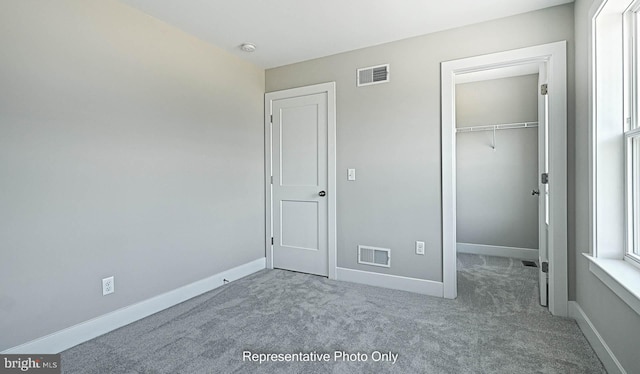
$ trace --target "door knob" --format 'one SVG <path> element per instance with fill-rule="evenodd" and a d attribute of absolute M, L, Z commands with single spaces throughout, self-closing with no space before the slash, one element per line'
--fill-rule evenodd
<path fill-rule="evenodd" d="M 538 195 L 540 194 L 539 189 L 534 189 L 531 194 L 534 195 Z"/>
<path fill-rule="evenodd" d="M 322 197 L 326 196 L 326 192 L 325 191 L 321 191 L 317 194 Z"/>

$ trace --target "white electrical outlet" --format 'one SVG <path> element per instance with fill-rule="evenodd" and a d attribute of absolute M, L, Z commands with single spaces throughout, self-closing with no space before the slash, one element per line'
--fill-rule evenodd
<path fill-rule="evenodd" d="M 106 278 L 102 279 L 102 284 L 103 296 L 114 292 L 114 276 L 113 276 Z"/>
<path fill-rule="evenodd" d="M 416 241 L 416 254 L 420 255 L 424 255 L 425 253 L 425 242 L 420 241 Z"/>

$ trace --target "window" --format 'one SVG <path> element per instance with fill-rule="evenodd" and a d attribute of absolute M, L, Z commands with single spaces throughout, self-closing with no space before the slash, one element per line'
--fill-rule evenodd
<path fill-rule="evenodd" d="M 625 183 L 625 215 L 626 219 L 625 230 L 626 253 L 624 258 L 640 265 L 640 120 L 639 116 L 640 108 L 640 16 L 640 1 L 635 1 L 623 15 L 624 25 L 624 35 L 625 43 L 624 60 L 626 60 L 625 77 L 625 117 L 624 125 Z"/>
<path fill-rule="evenodd" d="M 591 9 L 589 69 L 590 127 L 589 157 L 590 173 L 590 254 L 584 254 L 589 261 L 589 270 L 640 315 L 640 0 L 595 0 Z"/>

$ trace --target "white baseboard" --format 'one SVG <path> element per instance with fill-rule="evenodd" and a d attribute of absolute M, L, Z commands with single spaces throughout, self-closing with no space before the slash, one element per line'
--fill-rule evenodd
<path fill-rule="evenodd" d="M 338 267 L 336 270 L 337 280 L 363 284 L 423 294 L 431 296 L 443 297 L 443 283 L 439 282 L 399 276 L 370 272 Z"/>
<path fill-rule="evenodd" d="M 223 279 L 233 281 L 256 272 L 265 268 L 265 257 L 253 261 L 225 271 L 165 293 L 81 323 L 1 352 L 3 354 L 55 354 L 158 312 L 219 287 L 223 285 Z"/>
<path fill-rule="evenodd" d="M 609 374 L 626 374 L 625 370 L 615 356 L 595 327 L 576 301 L 569 301 L 569 316 L 575 319 L 583 333 L 601 361 Z"/>
<path fill-rule="evenodd" d="M 530 260 L 538 260 L 538 249 L 499 246 L 464 243 L 457 243 L 456 249 L 458 253 L 464 253 L 486 255 L 491 256 L 506 257 Z"/>

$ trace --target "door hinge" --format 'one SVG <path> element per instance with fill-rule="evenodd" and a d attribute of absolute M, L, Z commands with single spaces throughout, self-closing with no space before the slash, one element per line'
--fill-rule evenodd
<path fill-rule="evenodd" d="M 541 263 L 541 271 L 544 273 L 548 273 L 549 269 L 549 263 L 545 261 Z"/>
<path fill-rule="evenodd" d="M 271 245 L 275 244 L 274 243 L 274 239 L 272 236 L 271 241 Z"/>
<path fill-rule="evenodd" d="M 273 184 L 273 176 L 271 176 L 270 179 L 270 183 Z"/>
<path fill-rule="evenodd" d="M 270 123 L 273 123 L 273 115 L 270 115 Z"/>
<path fill-rule="evenodd" d="M 546 84 L 542 84 L 540 87 L 541 96 L 542 95 L 547 95 L 548 93 L 548 85 Z"/>
<path fill-rule="evenodd" d="M 548 173 L 542 173 L 541 176 L 541 183 L 544 184 L 548 184 L 549 182 L 549 177 Z"/>

